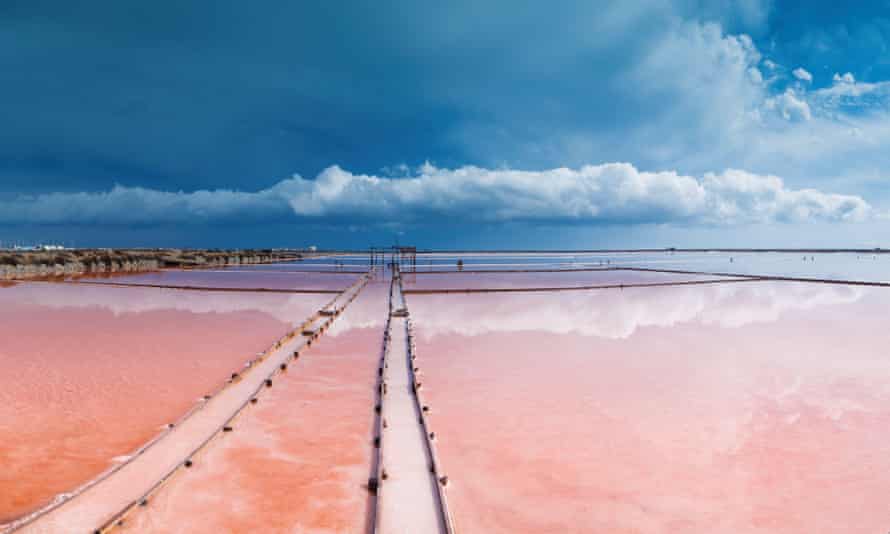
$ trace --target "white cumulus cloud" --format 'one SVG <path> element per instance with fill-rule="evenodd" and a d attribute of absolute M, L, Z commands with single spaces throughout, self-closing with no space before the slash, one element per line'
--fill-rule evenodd
<path fill-rule="evenodd" d="M 792 71 L 793 76 L 801 81 L 809 82 L 813 82 L 813 77 L 811 73 L 804 69 L 799 67 Z"/>
<path fill-rule="evenodd" d="M 853 84 L 856 82 L 855 78 L 853 74 L 848 72 L 842 75 L 838 73 L 833 74 L 833 82 L 837 84 Z"/>
<path fill-rule="evenodd" d="M 377 223 L 431 223 L 453 221 L 499 222 L 532 221 L 551 223 L 613 224 L 670 223 L 712 225 L 811 221 L 861 221 L 873 216 L 873 208 L 860 196 L 828 193 L 816 189 L 790 189 L 779 177 L 732 170 L 695 177 L 670 171 L 644 172 L 627 163 L 606 164 L 533 171 L 466 166 L 450 170 L 426 164 L 403 178 L 355 174 L 336 166 L 329 167 L 312 180 L 296 176 L 256 192 L 221 190 L 186 192 L 171 192 L 118 186 L 106 192 L 52 193 L 0 201 L 0 223 L 57 224 L 126 224 L 231 223 L 271 220 L 317 221 L 334 224 Z"/>
<path fill-rule="evenodd" d="M 756 84 L 762 84 L 764 80 L 763 76 L 761 71 L 755 67 L 750 67 L 748 71 L 749 76 L 752 82 Z"/>
<path fill-rule="evenodd" d="M 785 92 L 770 99 L 766 103 L 766 107 L 776 109 L 785 120 L 796 122 L 809 121 L 812 117 L 812 113 L 809 104 L 789 87 Z"/>

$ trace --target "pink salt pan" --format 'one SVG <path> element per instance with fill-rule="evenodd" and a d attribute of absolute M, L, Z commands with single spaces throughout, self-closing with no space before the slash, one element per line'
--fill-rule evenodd
<path fill-rule="evenodd" d="M 231 419 L 265 383 L 271 387 L 269 376 L 277 371 L 279 364 L 289 361 L 293 353 L 312 341 L 318 334 L 308 337 L 290 334 L 282 338 L 266 356 L 252 365 L 225 388 L 211 398 L 192 414 L 181 421 L 152 445 L 118 469 L 24 526 L 23 532 L 47 533 L 52 532 L 87 531 L 110 524 L 113 518 L 117 524 L 119 514 L 130 509 L 161 481 L 190 465 L 194 451 L 217 435 L 217 431 Z M 331 319 L 314 314 L 301 328 L 320 333 Z M 329 306 L 342 307 L 361 286 L 357 285 L 338 296 Z"/>
<path fill-rule="evenodd" d="M 593 270 L 589 271 L 570 271 L 561 273 L 547 272 L 509 272 L 505 273 L 489 272 L 452 273 L 444 274 L 423 274 L 421 270 L 416 275 L 409 272 L 403 274 L 405 291 L 418 290 L 484 288 L 499 289 L 543 287 L 541 288 L 561 287 L 596 286 L 700 282 L 711 280 L 734 280 L 738 278 L 723 277 L 710 275 L 668 273 L 644 271 L 608 270 Z"/>
<path fill-rule="evenodd" d="M 0 425 L 0 526 L 47 504 L 57 494 L 70 491 L 102 472 L 160 432 L 165 425 L 193 407 L 202 396 L 222 384 L 223 380 L 289 328 L 289 324 L 275 316 L 274 310 L 285 307 L 290 313 L 301 307 L 305 316 L 318 307 L 325 297 L 299 295 L 303 304 L 295 305 L 292 296 L 227 296 L 231 311 L 206 312 L 198 294 L 184 300 L 168 291 L 34 284 L 25 284 L 0 290 Z M 198 311 L 188 311 L 191 303 Z"/>
<path fill-rule="evenodd" d="M 568 295 L 409 296 L 409 302 L 418 332 L 418 360 L 425 373 L 425 394 L 436 411 L 431 415 L 442 463 L 450 478 L 449 502 L 459 532 L 760 533 L 832 533 L 885 532 L 890 524 L 890 438 L 890 378 L 888 290 L 823 285 L 756 282 L 715 286 L 601 291 Z"/>
<path fill-rule="evenodd" d="M 192 271 L 176 271 L 172 270 L 137 274 L 119 275 L 107 277 L 83 277 L 78 279 L 87 282 L 98 282 L 112 284 L 141 284 L 175 286 L 236 288 L 295 289 L 305 290 L 343 290 L 356 281 L 360 275 L 335 273 L 305 272 L 282 273 L 277 272 L 225 270 L 217 271 L 196 270 Z"/>
<path fill-rule="evenodd" d="M 181 473 L 152 497 L 149 503 L 127 518 L 122 530 L 141 533 L 292 532 L 362 532 L 368 527 L 374 502 L 366 486 L 371 469 L 375 390 L 388 283 L 368 286 L 319 341 L 300 355 L 262 396 L 235 423 L 232 429 L 195 458 L 193 467 Z"/>

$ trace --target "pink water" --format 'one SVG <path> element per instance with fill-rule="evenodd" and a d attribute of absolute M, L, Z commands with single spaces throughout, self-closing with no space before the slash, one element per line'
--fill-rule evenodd
<path fill-rule="evenodd" d="M 354 283 L 359 278 L 357 274 L 311 272 L 264 272 L 260 270 L 252 271 L 240 269 L 241 270 L 227 270 L 163 271 L 126 275 L 117 274 L 110 277 L 85 277 L 80 279 L 91 282 L 143 284 L 177 286 L 239 288 L 299 289 L 342 290 Z"/>
<path fill-rule="evenodd" d="M 561 287 L 633 284 L 672 283 L 709 280 L 727 280 L 724 277 L 639 271 L 572 271 L 560 273 L 510 273 L 478 272 L 441 274 L 403 273 L 405 291 L 413 290 L 480 288 Z"/>
<path fill-rule="evenodd" d="M 890 529 L 890 375 L 888 290 L 809 284 L 752 283 L 713 286 L 627 289 L 561 294 L 409 296 L 409 305 L 417 327 L 419 360 L 444 472 L 449 476 L 448 497 L 460 532 L 744 533 L 871 533 Z"/>
<path fill-rule="evenodd" d="M 195 465 L 169 483 L 126 521 L 124 529 L 132 532 L 197 533 L 238 532 L 363 532 L 373 504 L 366 486 L 371 467 L 375 388 L 389 284 L 369 285 L 326 334 L 287 369 L 234 424 L 234 428 L 195 459 Z"/>
<path fill-rule="evenodd" d="M 326 302 L 326 295 L 214 295 L 150 289 L 130 289 L 42 284 L 22 284 L 0 289 L 0 456 L 0 525 L 49 502 L 56 495 L 73 489 L 92 478 L 158 433 L 159 429 L 191 408 L 198 398 L 219 386 L 228 375 L 268 346 L 294 323 L 302 320 Z"/>

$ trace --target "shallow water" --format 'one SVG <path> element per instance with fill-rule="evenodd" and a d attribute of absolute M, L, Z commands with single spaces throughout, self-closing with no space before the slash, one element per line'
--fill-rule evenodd
<path fill-rule="evenodd" d="M 874 282 L 890 282 L 890 254 L 858 253 L 804 253 L 800 252 L 750 253 L 664 253 L 646 258 L 645 266 L 655 268 L 736 273 L 823 279 Z"/>
<path fill-rule="evenodd" d="M 250 264 L 229 266 L 225 269 L 256 271 L 291 271 L 295 272 L 308 271 L 335 272 L 339 270 L 348 271 L 359 271 L 366 272 L 371 266 L 368 255 L 345 255 L 347 256 L 327 257 L 288 262 L 265 264 Z"/>
<path fill-rule="evenodd" d="M 442 464 L 450 479 L 449 498 L 458 529 L 470 532 L 562 532 L 719 533 L 884 532 L 890 519 L 885 497 L 890 493 L 890 381 L 888 289 L 815 284 L 753 283 L 542 294 L 409 296 L 409 304 L 418 334 L 418 353 Z"/>
<path fill-rule="evenodd" d="M 301 354 L 248 411 L 235 422 L 234 429 L 196 458 L 194 466 L 171 482 L 126 521 L 124 530 L 134 532 L 360 532 L 365 529 L 373 502 L 365 485 L 371 472 L 372 444 L 376 377 L 387 305 L 388 283 L 368 285 L 319 342 Z"/>
<path fill-rule="evenodd" d="M 51 284 L 21 284 L 0 289 L 0 428 L 0 525 L 49 502 L 57 493 L 70 491 L 100 473 L 157 434 L 162 426 L 188 411 L 201 396 L 214 390 L 234 371 L 267 347 L 294 324 L 301 321 L 328 301 L 328 295 L 272 295 L 188 293 L 167 290 Z"/>
<path fill-rule="evenodd" d="M 521 269 L 568 269 L 614 267 L 636 267 L 730 273 L 749 275 L 753 274 L 873 282 L 890 282 L 890 255 L 864 252 L 855 253 L 751 252 L 693 252 L 658 251 L 654 252 L 532 253 L 511 253 L 507 254 L 481 253 L 462 254 L 446 253 L 419 253 L 414 265 L 405 265 L 403 270 L 456 272 L 458 260 L 462 261 L 464 270 L 498 271 Z M 337 267 L 330 257 L 284 264 L 295 269 L 333 269 Z M 336 261 L 343 265 L 345 269 L 354 269 L 358 265 L 367 264 L 367 256 L 339 256 Z M 260 269 L 280 267 L 262 265 L 255 267 Z"/>
<path fill-rule="evenodd" d="M 504 273 L 486 272 L 471 272 L 440 274 L 403 273 L 405 291 L 419 290 L 458 289 L 468 289 L 555 288 L 620 285 L 682 283 L 715 280 L 735 280 L 735 278 L 692 274 L 681 274 L 654 272 L 614 270 L 593 270 L 587 271 L 553 272 L 508 272 Z"/>
<path fill-rule="evenodd" d="M 236 270 L 165 271 L 136 274 L 118 274 L 108 277 L 82 277 L 82 281 L 115 284 L 143 284 L 193 287 L 252 288 L 320 290 L 342 290 L 354 283 L 360 276 L 356 274 L 316 272 L 280 272 L 248 271 L 240 269 Z"/>

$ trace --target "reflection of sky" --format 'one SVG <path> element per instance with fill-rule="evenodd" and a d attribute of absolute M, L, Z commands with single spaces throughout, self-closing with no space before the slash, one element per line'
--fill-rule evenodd
<path fill-rule="evenodd" d="M 80 286 L 68 284 L 21 283 L 10 287 L 0 289 L 0 305 L 31 304 L 57 310 L 100 309 L 109 311 L 116 316 L 161 311 L 182 311 L 197 314 L 219 314 L 256 311 L 267 315 L 279 321 L 295 325 L 300 323 L 333 299 L 334 295 L 328 294 L 226 293 L 131 287 L 127 288 L 89 285 Z M 349 304 L 350 313 L 341 315 L 325 334 L 335 336 L 354 328 L 366 328 L 380 326 L 385 318 L 385 307 L 381 312 L 380 303 L 362 297 Z M 388 289 L 388 281 L 376 281 L 371 285 L 385 285 Z"/>
<path fill-rule="evenodd" d="M 724 279 L 726 278 L 708 275 L 619 270 L 595 270 L 591 271 L 573 271 L 557 273 L 549 272 L 508 272 L 504 273 L 486 272 L 452 273 L 443 274 L 435 273 L 424 274 L 402 273 L 404 290 L 425 290 L 483 288 L 490 289 L 523 288 L 582 287 L 598 286 L 654 284 L 695 282 Z"/>
<path fill-rule="evenodd" d="M 638 267 L 784 276 L 879 282 L 890 282 L 890 254 L 858 253 L 807 253 L 679 252 L 662 252 L 566 253 L 487 253 L 456 254 L 452 253 L 419 254 L 417 258 L 417 270 L 456 270 L 458 260 L 462 260 L 464 269 L 483 270 L 518 269 L 563 269 L 597 267 Z M 260 269 L 287 268 L 302 269 L 309 268 L 332 269 L 337 266 L 327 258 L 271 266 L 263 265 L 250 267 Z M 336 258 L 348 268 L 354 268 L 367 263 L 367 256 L 357 255 Z"/>
<path fill-rule="evenodd" d="M 0 302 L 10 305 L 17 303 L 27 303 L 54 309 L 102 308 L 116 315 L 170 310 L 183 311 L 198 314 L 220 314 L 238 312 L 255 311 L 267 314 L 280 321 L 292 324 L 300 323 L 312 313 L 332 299 L 333 295 L 319 294 L 270 294 L 199 292 L 134 287 L 130 288 L 103 287 L 92 285 L 81 286 L 66 284 L 24 283 L 0 290 Z"/>
<path fill-rule="evenodd" d="M 877 282 L 890 282 L 890 254 L 848 253 L 734 253 L 665 253 L 648 258 L 638 266 L 669 269 L 728 272 L 742 274 L 756 274 L 763 275 Z"/>
<path fill-rule="evenodd" d="M 642 327 L 667 327 L 685 323 L 738 327 L 751 323 L 777 321 L 785 312 L 823 307 L 839 308 L 856 302 L 870 291 L 862 287 L 808 283 L 745 282 L 696 286 L 634 288 L 563 292 L 557 294 L 409 295 L 409 306 L 417 318 L 420 335 L 427 337 L 446 334 L 476 335 L 499 332 L 542 331 L 554 333 L 569 333 L 609 338 L 627 338 Z"/>
<path fill-rule="evenodd" d="M 358 279 L 357 274 L 340 274 L 296 272 L 289 273 L 271 272 L 247 272 L 240 270 L 195 270 L 193 271 L 167 271 L 136 274 L 124 274 L 106 278 L 88 278 L 87 281 L 112 284 L 119 283 L 206 287 L 296 289 L 330 289 L 343 290 Z"/>

